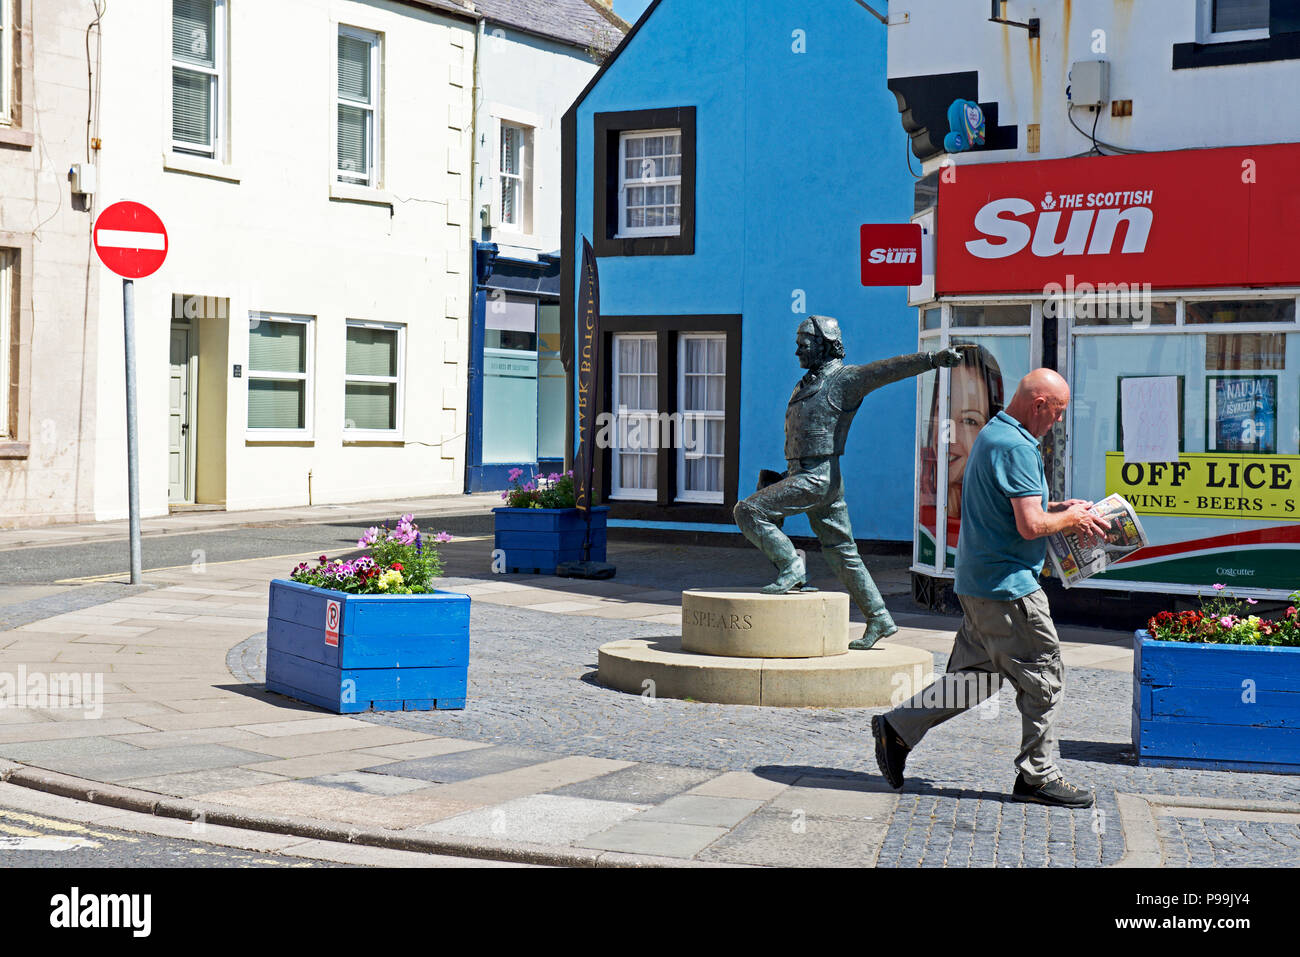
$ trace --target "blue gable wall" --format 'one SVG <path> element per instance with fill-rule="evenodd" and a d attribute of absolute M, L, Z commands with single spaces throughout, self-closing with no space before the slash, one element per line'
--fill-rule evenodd
<path fill-rule="evenodd" d="M 740 496 L 753 490 L 759 468 L 783 469 L 783 417 L 788 395 L 802 373 L 794 357 L 794 332 L 804 316 L 791 311 L 795 290 L 804 290 L 808 312 L 836 316 L 842 323 L 850 363 L 916 351 L 916 317 L 902 288 L 866 289 L 860 285 L 858 230 L 864 222 L 906 222 L 912 212 L 912 186 L 895 98 L 886 90 L 886 29 L 852 0 L 832 0 L 816 5 L 777 0 L 662 0 L 576 109 L 575 248 L 593 231 L 593 113 L 692 105 L 697 108 L 696 238 L 693 256 L 601 257 L 599 264 L 604 315 L 742 314 L 743 318 Z M 843 466 L 855 536 L 864 539 L 911 540 L 915 387 L 909 382 L 889 386 L 867 398 L 854 425 Z M 793 31 L 805 30 L 807 53 L 792 53 Z M 811 534 L 803 517 L 786 524 L 792 534 Z M 573 257 L 575 284 L 581 256 Z"/>

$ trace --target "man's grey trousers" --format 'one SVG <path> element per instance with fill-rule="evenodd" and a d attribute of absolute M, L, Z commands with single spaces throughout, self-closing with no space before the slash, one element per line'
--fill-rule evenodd
<path fill-rule="evenodd" d="M 958 596 L 965 616 L 957 633 L 947 672 L 933 684 L 884 716 L 909 748 L 915 748 L 931 728 L 977 705 L 1000 687 L 1004 677 L 1016 688 L 1016 705 L 1022 716 L 1022 747 L 1015 763 L 1027 784 L 1034 788 L 1063 776 L 1053 760 L 1055 741 L 1053 722 L 1062 699 L 1063 671 L 1059 641 L 1042 588 L 1015 601 L 999 601 L 969 596 Z M 979 680 L 980 674 L 997 676 L 996 680 Z"/>

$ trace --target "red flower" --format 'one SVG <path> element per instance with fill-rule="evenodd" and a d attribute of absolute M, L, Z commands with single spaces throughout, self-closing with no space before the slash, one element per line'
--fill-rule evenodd
<path fill-rule="evenodd" d="M 394 561 L 391 566 L 392 569 L 400 571 L 404 570 L 404 566 L 399 562 Z"/>

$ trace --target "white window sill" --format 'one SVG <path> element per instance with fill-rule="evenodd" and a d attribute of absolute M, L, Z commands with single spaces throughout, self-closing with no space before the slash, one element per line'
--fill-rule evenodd
<path fill-rule="evenodd" d="M 612 238 L 621 240 L 626 239 L 649 238 L 675 238 L 680 236 L 680 228 L 670 232 L 651 231 L 645 232 L 640 231 L 632 232 L 619 232 Z"/>
<path fill-rule="evenodd" d="M 723 504 L 724 498 L 720 495 L 692 495 L 688 493 L 680 495 L 676 498 L 675 502 L 686 504 L 710 504 L 719 505 Z"/>
<path fill-rule="evenodd" d="M 165 171 L 190 174 L 238 184 L 241 180 L 240 171 L 231 165 L 209 158 L 171 152 L 163 152 L 163 167 Z"/>
<path fill-rule="evenodd" d="M 250 430 L 245 433 L 245 443 L 314 443 L 314 433 L 302 431 Z"/>
<path fill-rule="evenodd" d="M 1270 36 L 1269 29 L 1244 30 L 1213 34 L 1209 34 L 1201 42 L 1205 44 L 1214 44 L 1266 39 Z"/>
<path fill-rule="evenodd" d="M 622 501 L 654 503 L 657 501 L 657 494 L 653 490 L 640 493 L 616 492 L 609 495 L 610 500 Z"/>
<path fill-rule="evenodd" d="M 373 431 L 355 431 L 345 430 L 343 434 L 343 445 L 380 442 L 405 444 L 404 434 L 397 432 Z"/>
<path fill-rule="evenodd" d="M 336 180 L 332 180 L 330 186 L 330 199 L 336 200 L 394 207 L 395 199 L 391 192 L 374 187 L 363 186 L 341 183 Z"/>

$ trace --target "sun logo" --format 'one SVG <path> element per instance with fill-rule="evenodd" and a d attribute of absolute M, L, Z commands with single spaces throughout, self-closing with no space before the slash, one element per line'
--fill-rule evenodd
<path fill-rule="evenodd" d="M 1056 204 L 1056 200 L 1051 191 L 1046 193 L 1041 205 L 1043 210 L 1051 210 L 1055 208 Z"/>

